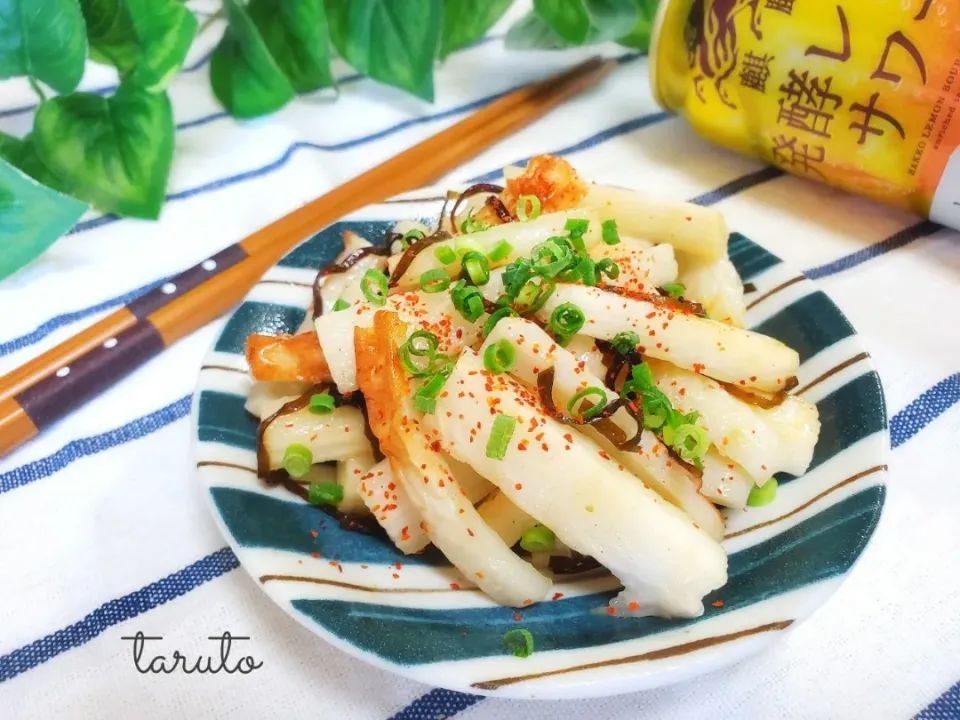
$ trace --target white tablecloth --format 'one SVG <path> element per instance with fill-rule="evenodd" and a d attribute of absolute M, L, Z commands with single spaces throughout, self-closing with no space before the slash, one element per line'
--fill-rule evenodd
<path fill-rule="evenodd" d="M 770 651 L 709 677 L 643 694 L 563 704 L 483 700 L 428 688 L 368 667 L 309 634 L 272 604 L 237 564 L 209 515 L 191 471 L 189 399 L 202 356 L 222 324 L 214 323 L 164 353 L 88 406 L 0 462 L 0 716 L 20 718 L 150 717 L 349 718 L 358 720 L 470 718 L 905 718 L 924 710 L 929 718 L 960 717 L 960 668 L 960 481 L 960 329 L 960 236 L 890 209 L 788 176 L 771 178 L 758 163 L 713 147 L 694 136 L 681 118 L 661 116 L 651 99 L 644 58 L 627 58 L 608 81 L 454 172 L 450 180 L 471 179 L 538 152 L 562 152 L 587 176 L 685 199 L 723 188 L 719 205 L 730 225 L 816 277 L 861 333 L 883 380 L 891 419 L 892 459 L 884 519 L 848 581 L 829 602 Z M 88 217 L 39 261 L 0 285 L 0 372 L 6 372 L 100 318 L 112 307 L 457 120 L 493 96 L 558 71 L 594 52 L 508 54 L 498 36 L 451 57 L 439 71 L 434 106 L 359 78 L 340 65 L 340 98 L 324 93 L 298 100 L 273 117 L 242 125 L 224 116 L 209 92 L 206 59 L 219 31 L 214 26 L 199 40 L 171 91 L 179 129 L 169 200 L 158 223 Z M 216 651 L 208 637 L 225 631 L 252 638 L 239 645 L 264 665 L 251 675 L 141 675 L 134 668 L 128 637 L 138 631 L 165 638 L 150 647 L 194 657 Z M 23 82 L 0 83 L 0 130 L 19 135 L 29 130 L 32 96 Z M 103 69 L 92 68 L 83 85 L 96 88 L 112 83 Z M 624 49 L 604 46 L 605 55 L 623 55 Z"/>

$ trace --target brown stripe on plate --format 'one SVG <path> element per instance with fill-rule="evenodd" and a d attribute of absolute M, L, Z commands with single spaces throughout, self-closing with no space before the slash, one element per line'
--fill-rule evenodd
<path fill-rule="evenodd" d="M 431 196 L 433 197 L 417 198 L 393 198 L 382 201 L 380 204 L 413 204 L 418 203 L 439 202 L 445 200 L 446 196 Z"/>
<path fill-rule="evenodd" d="M 246 250 L 238 244 L 234 244 L 180 273 L 169 281 L 130 302 L 126 307 L 141 321 L 160 308 L 202 284 L 211 277 L 240 262 L 248 257 Z"/>
<path fill-rule="evenodd" d="M 844 369 L 870 357 L 867 352 L 862 352 L 846 360 L 825 372 L 805 386 L 797 390 L 794 394 L 799 395 L 807 391 Z"/>
<path fill-rule="evenodd" d="M 43 430 L 112 385 L 118 378 L 124 376 L 150 358 L 160 353 L 165 347 L 163 340 L 156 328 L 150 322 L 142 321 L 135 324 L 83 355 L 16 395 L 14 399 L 20 404 L 38 429 Z"/>
<path fill-rule="evenodd" d="M 887 465 L 882 464 L 862 471 L 846 479 L 822 492 L 810 500 L 794 509 L 788 513 L 768 521 L 742 529 L 724 536 L 724 540 L 735 538 L 756 530 L 773 525 L 802 511 L 835 491 L 860 479 L 880 471 L 887 471 Z"/>
<path fill-rule="evenodd" d="M 207 466 L 222 467 L 247 471 L 253 474 L 257 474 L 257 469 L 233 463 L 221 461 L 199 461 L 196 465 L 198 468 Z"/>
<path fill-rule="evenodd" d="M 314 284 L 313 282 L 304 282 L 291 280 L 273 279 L 262 279 L 257 283 L 261 285 L 271 284 L 292 286 L 301 287 L 312 289 Z"/>
<path fill-rule="evenodd" d="M 232 372 L 246 375 L 248 372 L 246 369 L 236 368 L 228 366 L 212 364 L 206 364 L 201 366 L 201 370 L 218 370 Z"/>
<path fill-rule="evenodd" d="M 375 593 L 424 593 L 447 592 L 479 592 L 478 588 L 462 588 L 454 589 L 449 587 L 437 588 L 408 588 L 392 587 L 388 588 L 363 586 L 345 582 L 314 577 L 293 575 L 263 575 L 258 579 L 263 584 L 273 581 L 292 582 L 300 582 L 324 585 L 328 585 L 361 591 Z"/>
<path fill-rule="evenodd" d="M 714 636 L 636 655 L 597 662 L 533 674 L 472 683 L 472 687 L 485 690 L 495 690 L 504 686 L 536 679 L 605 667 L 648 661 L 654 661 L 687 654 L 700 650 L 766 632 L 781 631 L 793 624 L 793 619 L 771 623 L 723 635 Z"/>
<path fill-rule="evenodd" d="M 764 300 L 786 288 L 801 281 L 806 279 L 805 276 L 796 276 L 776 287 L 750 302 L 747 306 L 747 310 L 751 309 Z"/>

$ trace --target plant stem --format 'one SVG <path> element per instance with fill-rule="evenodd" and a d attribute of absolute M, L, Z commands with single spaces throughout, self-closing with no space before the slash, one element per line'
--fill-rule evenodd
<path fill-rule="evenodd" d="M 36 80 L 31 76 L 27 79 L 29 80 L 30 86 L 40 99 L 41 103 L 46 101 L 47 98 L 42 88 Z"/>

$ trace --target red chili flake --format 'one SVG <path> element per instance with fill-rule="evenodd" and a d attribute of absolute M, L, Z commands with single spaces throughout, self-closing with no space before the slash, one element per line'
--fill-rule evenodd
<path fill-rule="evenodd" d="M 600 457 L 606 460 L 610 460 L 610 457 L 605 451 L 601 450 L 598 453 Z"/>
<path fill-rule="evenodd" d="M 318 559 L 322 556 L 321 555 L 319 552 L 310 552 L 312 558 Z"/>
<path fill-rule="evenodd" d="M 463 329 L 458 328 L 455 334 L 457 338 L 458 339 L 462 338 L 463 333 L 462 330 Z"/>
<path fill-rule="evenodd" d="M 428 531 L 428 527 L 426 522 L 425 521 L 421 521 L 419 526 L 422 531 L 426 532 Z"/>
<path fill-rule="evenodd" d="M 484 576 L 482 572 L 479 571 L 475 573 L 475 576 L 479 579 L 483 579 Z"/>
<path fill-rule="evenodd" d="M 655 335 L 655 331 L 651 329 L 648 333 L 649 336 L 654 337 Z"/>
<path fill-rule="evenodd" d="M 712 603 L 713 607 L 717 608 L 721 608 L 724 606 L 724 602 L 721 600 L 717 600 Z"/>
<path fill-rule="evenodd" d="M 443 479 L 440 479 L 438 482 L 438 486 L 441 488 L 445 487 L 445 483 Z"/>
<path fill-rule="evenodd" d="M 705 365 L 701 363 L 695 363 L 694 362 L 693 367 L 694 372 L 699 373 L 703 373 L 701 372 L 705 369 Z"/>
<path fill-rule="evenodd" d="M 385 512 L 389 512 L 397 509 L 397 505 L 392 503 L 387 505 L 383 508 L 384 513 Z"/>
<path fill-rule="evenodd" d="M 514 613 L 512 617 L 514 621 L 518 622 L 522 619 L 522 615 L 519 613 Z"/>
<path fill-rule="evenodd" d="M 545 433 L 541 432 L 535 436 L 535 440 L 539 442 L 540 441 L 542 441 L 544 434 Z"/>
<path fill-rule="evenodd" d="M 756 382 L 757 380 L 757 376 L 751 376 L 750 379 L 751 382 Z"/>
<path fill-rule="evenodd" d="M 528 598 L 529 599 L 525 599 L 522 603 L 523 606 L 525 606 L 529 605 L 533 603 L 533 600 Z"/>
<path fill-rule="evenodd" d="M 607 610 L 607 614 L 612 616 L 616 615 L 616 609 L 613 607 L 608 607 Z"/>
<path fill-rule="evenodd" d="M 686 388 L 680 388 L 679 391 L 679 395 L 681 396 L 685 396 L 686 392 Z"/>
<path fill-rule="evenodd" d="M 347 433 L 350 431 L 350 427 L 349 426 L 345 426 L 347 427 L 344 427 L 344 432 Z"/>
<path fill-rule="evenodd" d="M 449 584 L 450 589 L 456 591 L 461 589 L 460 586 L 456 583 L 450 583 L 450 586 Z"/>
<path fill-rule="evenodd" d="M 548 452 L 549 450 L 549 446 L 545 443 L 541 443 L 541 448 L 544 452 Z"/>
<path fill-rule="evenodd" d="M 393 573 L 392 576 L 395 579 L 399 579 L 399 574 L 395 573 Z"/>
<path fill-rule="evenodd" d="M 563 597 L 564 597 L 564 593 L 558 592 L 557 592 L 552 596 L 552 600 L 555 601 Z"/>
<path fill-rule="evenodd" d="M 464 510 L 465 509 L 461 508 L 458 510 L 458 514 L 464 514 Z"/>
<path fill-rule="evenodd" d="M 517 490 L 521 490 L 522 488 L 522 484 L 520 483 L 516 483 L 515 485 L 515 489 Z"/>
<path fill-rule="evenodd" d="M 368 565 L 364 564 L 362 564 L 360 565 L 361 569 L 367 569 L 368 567 Z"/>
<path fill-rule="evenodd" d="M 563 437 L 568 443 L 572 443 L 573 442 L 573 438 L 572 434 L 568 433 L 565 433 Z"/>
<path fill-rule="evenodd" d="M 652 311 L 645 316 L 647 319 L 651 319 L 655 317 L 656 315 L 656 311 Z"/>
<path fill-rule="evenodd" d="M 633 601 L 628 604 L 628 610 L 632 612 L 638 611 L 640 607 L 639 603 Z"/>
<path fill-rule="evenodd" d="M 767 466 L 762 464 L 761 467 L 761 469 L 765 471 L 767 470 Z"/>
<path fill-rule="evenodd" d="M 745 386 L 746 382 L 744 380 L 740 380 L 739 383 L 741 386 Z"/>
<path fill-rule="evenodd" d="M 314 538 L 318 537 L 318 531 L 314 529 L 311 529 L 310 531 L 310 535 Z"/>

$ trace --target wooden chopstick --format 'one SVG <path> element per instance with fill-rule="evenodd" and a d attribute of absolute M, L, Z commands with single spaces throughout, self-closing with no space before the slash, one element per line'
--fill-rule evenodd
<path fill-rule="evenodd" d="M 476 155 L 539 118 L 570 97 L 597 83 L 616 66 L 616 61 L 593 58 L 567 71 L 513 92 L 493 102 L 463 120 L 351 180 L 183 272 L 164 285 L 140 297 L 80 333 L 0 378 L 0 455 L 10 451 L 77 408 L 171 344 L 208 323 L 238 303 L 263 274 L 296 245 L 348 213 L 400 193 L 431 184 Z"/>

